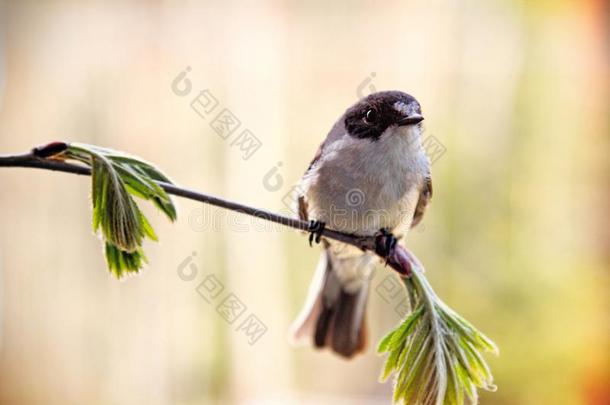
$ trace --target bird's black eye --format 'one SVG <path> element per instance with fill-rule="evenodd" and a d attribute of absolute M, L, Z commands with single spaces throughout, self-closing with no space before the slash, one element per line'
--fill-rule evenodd
<path fill-rule="evenodd" d="M 369 109 L 366 113 L 365 117 L 365 121 L 370 124 L 375 122 L 377 118 L 377 112 L 373 109 Z"/>

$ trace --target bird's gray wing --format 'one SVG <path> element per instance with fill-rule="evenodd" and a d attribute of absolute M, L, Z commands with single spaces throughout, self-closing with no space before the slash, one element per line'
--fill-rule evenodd
<path fill-rule="evenodd" d="M 413 219 L 411 224 L 411 228 L 415 227 L 421 220 L 432 196 L 432 182 L 429 172 L 424 181 L 414 213 Z"/>
<path fill-rule="evenodd" d="M 307 203 L 305 199 L 305 196 L 301 194 L 297 197 L 298 211 L 298 215 L 300 220 L 304 221 L 308 221 L 308 208 Z"/>
<path fill-rule="evenodd" d="M 333 143 L 338 140 L 345 135 L 346 131 L 343 115 L 333 126 L 328 134 L 326 138 L 321 144 L 306 171 L 305 174 L 311 170 L 314 165 L 318 162 L 326 148 Z"/>
<path fill-rule="evenodd" d="M 322 142 L 304 174 L 305 177 L 319 161 L 324 152 L 325 148 L 341 138 L 346 132 L 343 115 L 334 125 L 324 141 Z M 301 220 L 307 221 L 308 219 L 307 203 L 305 195 L 302 192 L 297 195 L 298 213 Z"/>

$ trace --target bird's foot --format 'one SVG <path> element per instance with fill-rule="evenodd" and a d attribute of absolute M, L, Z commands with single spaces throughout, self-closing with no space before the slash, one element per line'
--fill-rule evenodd
<path fill-rule="evenodd" d="M 309 239 L 309 243 L 312 247 L 312 243 L 315 239 L 315 243 L 320 243 L 320 241 L 321 237 L 326 225 L 324 222 L 319 221 L 315 221 L 311 220 L 309 224 L 308 231 L 310 232 Z"/>
<path fill-rule="evenodd" d="M 392 255 L 396 246 L 398 240 L 391 232 L 384 228 L 381 228 L 375 235 L 375 252 L 379 255 L 385 258 L 386 265 L 389 259 Z"/>

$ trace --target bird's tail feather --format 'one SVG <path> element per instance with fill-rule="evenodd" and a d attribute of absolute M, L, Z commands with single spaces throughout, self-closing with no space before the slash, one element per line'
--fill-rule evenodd
<path fill-rule="evenodd" d="M 308 341 L 318 348 L 328 347 L 341 356 L 350 358 L 366 349 L 367 335 L 365 316 L 370 280 L 368 273 L 348 289 L 344 279 L 343 283 L 339 280 L 337 271 L 333 271 L 333 261 L 329 249 L 325 249 L 322 254 L 308 293 L 306 304 L 292 327 L 292 335 L 294 343 L 303 343 Z M 359 260 L 361 265 L 369 266 L 368 261 Z M 342 265 L 356 266 L 354 262 Z"/>

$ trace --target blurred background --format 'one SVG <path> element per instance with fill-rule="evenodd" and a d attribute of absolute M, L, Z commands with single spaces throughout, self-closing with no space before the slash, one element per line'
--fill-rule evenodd
<path fill-rule="evenodd" d="M 205 1 L 45 2 L 0 2 L 0 154 L 16 153 L 55 139 L 97 144 L 133 153 L 158 164 L 180 185 L 285 213 L 292 189 L 337 117 L 358 98 L 376 90 L 399 89 L 414 95 L 423 106 L 428 151 L 433 160 L 434 199 L 422 223 L 405 241 L 426 265 L 428 278 L 443 299 L 497 342 L 502 355 L 489 358 L 499 390 L 482 393 L 482 404 L 610 404 L 609 203 L 609 57 L 608 4 L 600 1 L 508 1 L 264 2 Z M 392 385 L 376 382 L 383 360 L 373 350 L 378 340 L 400 320 L 401 295 L 393 287 L 389 271 L 379 266 L 370 299 L 369 316 L 372 347 L 350 363 L 323 352 L 289 346 L 286 332 L 303 303 L 318 255 L 301 234 L 180 198 L 178 223 L 172 224 L 144 203 L 161 241 L 145 245 L 150 264 L 140 274 L 117 281 L 107 272 L 99 239 L 92 234 L 88 179 L 61 173 L 5 168 L 0 170 L 0 403 L 13 404 L 219 404 L 223 403 L 388 404 Z M 218 131 L 217 115 L 233 117 L 232 133 Z"/>

